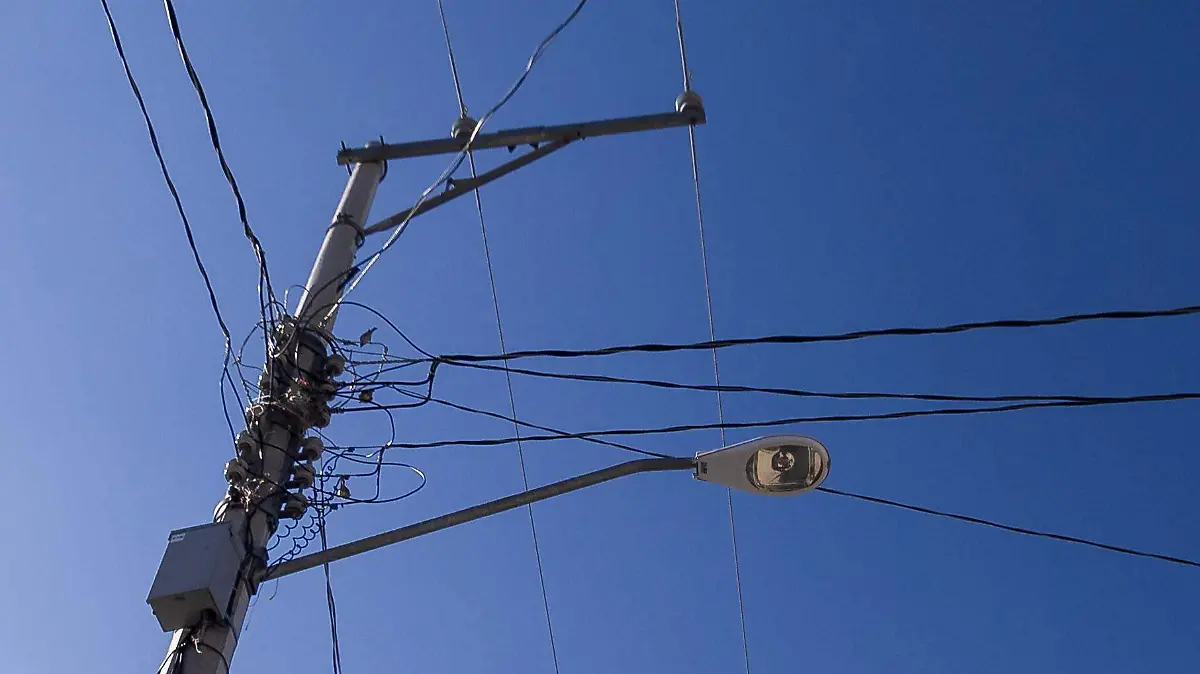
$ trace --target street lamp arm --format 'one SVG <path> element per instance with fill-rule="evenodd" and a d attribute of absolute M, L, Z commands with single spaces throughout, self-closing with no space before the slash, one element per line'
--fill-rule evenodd
<path fill-rule="evenodd" d="M 536 502 L 629 475 L 648 472 L 695 470 L 696 459 L 689 457 L 634 460 L 509 496 L 331 548 L 324 551 L 302 556 L 269 568 L 260 578 L 260 582 L 275 579 L 393 544 L 469 522 Z"/>

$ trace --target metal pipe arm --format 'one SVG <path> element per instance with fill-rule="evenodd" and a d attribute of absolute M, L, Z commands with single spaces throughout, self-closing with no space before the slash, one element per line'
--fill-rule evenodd
<path fill-rule="evenodd" d="M 584 138 L 702 124 L 706 121 L 703 108 L 690 108 L 680 112 L 662 113 L 563 125 L 527 127 L 477 135 L 471 145 L 472 150 L 540 144 L 546 142 L 579 140 Z M 337 156 L 337 162 L 341 165 L 461 152 L 466 146 L 466 138 L 446 138 L 395 144 L 385 144 L 341 150 Z"/>
<path fill-rule="evenodd" d="M 480 187 L 531 163 L 567 145 L 571 141 L 563 140 L 543 145 L 474 178 L 454 180 L 446 191 L 428 198 L 417 207 L 405 209 L 366 228 L 363 234 L 368 235 L 388 230 L 399 225 L 408 220 L 456 198 L 480 188 Z"/>
<path fill-rule="evenodd" d="M 695 469 L 696 460 L 688 457 L 635 460 L 620 464 L 437 517 L 297 558 L 272 567 L 265 572 L 260 582 L 279 578 L 335 561 L 448 528 L 621 477 L 638 473 Z"/>

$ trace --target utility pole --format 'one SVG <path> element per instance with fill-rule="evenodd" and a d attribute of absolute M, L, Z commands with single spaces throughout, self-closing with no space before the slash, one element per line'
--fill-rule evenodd
<path fill-rule="evenodd" d="M 343 148 L 337 163 L 351 166 L 351 174 L 295 312 L 275 326 L 263 326 L 271 348 L 259 382 L 259 394 L 245 409 L 246 429 L 235 438 L 236 456 L 225 465 L 228 492 L 216 507 L 213 523 L 173 531 L 147 600 L 163 630 L 174 634 L 159 674 L 227 674 L 251 599 L 261 582 L 429 533 L 622 476 L 651 471 L 695 470 L 696 478 L 761 493 L 800 493 L 816 486 L 828 470 L 769 489 L 748 480 L 745 465 L 760 450 L 768 456 L 799 451 L 807 457 L 809 438 L 784 446 L 772 438 L 770 449 L 743 443 L 704 460 L 663 457 L 650 461 L 635 461 L 560 482 L 300 558 L 269 570 L 266 547 L 282 518 L 301 519 L 309 505 L 303 491 L 314 487 L 323 446 L 318 437 L 305 437 L 310 428 L 327 426 L 345 361 L 329 351 L 337 309 L 344 288 L 356 275 L 355 256 L 366 236 L 402 226 L 415 217 L 584 139 L 704 124 L 703 101 L 690 89 L 677 98 L 674 112 L 482 133 L 471 119 L 471 133 L 458 123 L 451 138 L 397 144 L 369 143 L 363 148 Z M 386 162 L 413 157 L 452 154 L 507 148 L 511 155 L 521 146 L 530 149 L 471 179 L 446 180 L 442 193 L 424 195 L 417 204 L 367 227 L 367 217 L 377 188 L 386 173 Z M 732 473 L 718 467 L 732 460 L 740 464 Z"/>
<path fill-rule="evenodd" d="M 324 342 L 330 338 L 342 289 L 353 272 L 355 255 L 363 240 L 362 228 L 387 165 L 381 160 L 355 164 L 293 316 L 283 322 L 272 336 L 273 350 L 260 381 L 261 394 L 245 411 L 247 431 L 238 437 L 237 456 L 225 469 L 231 487 L 216 508 L 214 523 L 223 524 L 224 539 L 233 538 L 231 548 L 238 559 L 227 606 L 220 606 L 218 615 L 207 612 L 199 622 L 175 630 L 160 674 L 225 674 L 234 653 L 249 604 L 267 564 L 266 546 L 282 516 L 300 518 L 308 505 L 300 490 L 314 480 L 312 461 L 320 457 L 320 444 L 304 440 L 309 428 L 328 424 L 330 381 L 342 368 L 330 359 Z M 185 540 L 186 531 L 173 534 L 168 548 Z M 154 585 L 167 582 L 161 569 Z M 178 596 L 168 598 L 180 605 L 188 600 Z"/>

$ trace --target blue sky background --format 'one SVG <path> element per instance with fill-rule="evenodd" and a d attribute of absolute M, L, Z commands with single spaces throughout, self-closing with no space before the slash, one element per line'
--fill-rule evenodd
<path fill-rule="evenodd" d="M 705 97 L 710 123 L 697 131 L 719 336 L 820 332 L 1196 303 L 1200 165 L 1199 6 L 1189 2 L 716 2 L 683 2 L 695 87 Z M 222 343 L 97 3 L 50 1 L 0 7 L 0 200 L 6 212 L 0 291 L 9 384 L 0 390 L 9 491 L 0 562 L 0 647 L 12 672 L 152 671 L 167 645 L 144 600 L 170 530 L 208 521 L 231 449 L 216 391 Z M 753 672 L 1191 672 L 1200 656 L 1200 576 L 1193 570 L 814 494 L 787 500 L 735 496 Z M 457 112 L 434 2 L 252 3 L 179 2 L 180 21 L 278 286 L 303 282 L 346 175 L 332 160 L 339 143 L 444 137 Z M 800 427 L 834 452 L 829 486 L 1170 554 L 1199 558 L 1194 403 Z M 483 190 L 510 349 L 706 339 L 707 327 L 685 131 L 585 141 Z M 724 491 L 672 474 L 634 477 L 535 507 L 562 672 L 741 671 L 743 665 Z M 526 516 L 517 511 L 334 565 L 345 671 L 553 672 Z M 827 389 L 992 394 L 1131 394 L 1200 389 L 1199 320 L 1182 319 L 722 352 L 724 383 Z M 553 47 L 492 128 L 668 111 L 681 86 L 670 1 L 593 0 Z M 160 6 L 114 0 L 114 12 L 227 317 L 239 337 L 253 325 L 255 268 Z M 490 293 L 474 208 L 466 199 L 420 218 L 354 295 L 389 315 L 424 348 L 443 353 L 497 351 Z M 504 93 L 537 41 L 571 9 L 567 0 L 446 3 L 468 105 L 478 115 Z M 335 543 L 520 490 L 515 448 L 432 449 L 405 455 L 430 475 L 427 489 L 400 504 L 338 511 L 329 525 Z M 712 395 L 518 379 L 515 396 L 522 418 L 571 430 L 715 421 Z M 238 652 L 234 671 L 330 671 L 322 577 L 315 571 L 288 578 L 259 599 Z M 572 370 L 709 382 L 709 355 L 697 352 L 566 363 Z M 617 451 L 566 441 L 526 447 L 530 481 L 542 484 L 627 458 Z M 402 440 L 507 436 L 507 424 L 431 407 L 397 415 Z M 894 405 L 745 397 L 726 398 L 729 420 L 892 409 Z M 444 166 L 441 158 L 392 164 L 373 213 L 380 218 L 409 204 Z M 438 393 L 462 403 L 505 411 L 503 377 L 448 371 Z M 639 440 L 644 448 L 686 455 L 720 443 L 715 431 Z M 347 414 L 330 431 L 346 443 L 380 438 L 385 419 Z M 347 338 L 379 322 L 349 309 L 338 324 Z M 399 491 L 412 483 L 399 472 L 385 482 Z"/>

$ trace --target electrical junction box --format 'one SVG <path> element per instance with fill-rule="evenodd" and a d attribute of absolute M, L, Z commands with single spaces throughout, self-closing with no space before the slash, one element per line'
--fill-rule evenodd
<path fill-rule="evenodd" d="M 207 610 L 217 617 L 224 617 L 229 600 L 234 590 L 242 557 L 240 544 L 236 539 L 230 522 L 219 522 L 174 531 L 170 534 L 167 547 L 154 580 L 147 600 L 162 629 L 168 632 L 193 626 L 201 622 Z"/>

